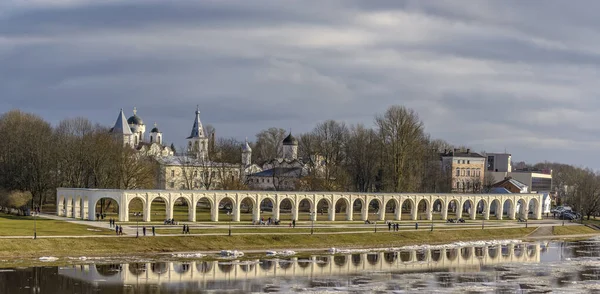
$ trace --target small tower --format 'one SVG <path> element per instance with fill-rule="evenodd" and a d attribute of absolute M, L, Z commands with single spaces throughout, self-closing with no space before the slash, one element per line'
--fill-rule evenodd
<path fill-rule="evenodd" d="M 136 146 L 143 142 L 144 141 L 145 133 L 145 125 L 142 119 L 138 116 L 137 115 L 137 111 L 136 107 L 134 107 L 133 112 L 133 116 L 130 117 L 127 121 L 133 135 L 132 137 L 133 143 Z"/>
<path fill-rule="evenodd" d="M 150 135 L 150 143 L 157 143 L 160 145 L 162 145 L 162 132 L 159 131 L 157 127 L 157 123 L 155 121 L 154 126 L 155 127 L 151 130 Z"/>
<path fill-rule="evenodd" d="M 250 166 L 251 164 L 252 150 L 246 138 L 244 145 L 242 147 L 242 166 Z"/>
<path fill-rule="evenodd" d="M 283 158 L 289 160 L 297 159 L 298 144 L 298 140 L 294 137 L 292 136 L 291 131 L 288 136 L 282 141 L 283 154 Z"/>
<path fill-rule="evenodd" d="M 187 150 L 189 154 L 194 156 L 198 159 L 203 161 L 208 160 L 208 138 L 205 134 L 202 124 L 200 120 L 200 116 L 199 105 L 195 113 L 196 115 L 190 136 L 187 138 L 188 142 Z"/>
<path fill-rule="evenodd" d="M 121 109 L 113 128 L 110 129 L 110 133 L 118 140 L 122 142 L 123 146 L 129 146 L 134 147 L 132 143 L 132 138 L 133 134 L 128 124 L 122 109 Z"/>

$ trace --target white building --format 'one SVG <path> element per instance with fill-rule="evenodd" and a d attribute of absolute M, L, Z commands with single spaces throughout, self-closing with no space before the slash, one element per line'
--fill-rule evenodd
<path fill-rule="evenodd" d="M 511 154 L 503 153 L 485 153 L 484 155 L 486 159 L 486 171 L 493 172 L 511 172 L 512 170 L 511 158 Z"/>
<path fill-rule="evenodd" d="M 145 125 L 141 117 L 137 116 L 137 110 L 135 107 L 133 111 L 133 116 L 126 120 L 122 108 L 112 129 L 110 129 L 110 133 L 118 140 L 122 142 L 124 146 L 129 146 L 141 152 L 155 156 L 170 156 L 174 154 L 174 150 L 169 147 L 163 145 L 163 134 L 159 131 L 156 123 L 151 131 L 148 140 L 145 133 L 146 131 Z"/>

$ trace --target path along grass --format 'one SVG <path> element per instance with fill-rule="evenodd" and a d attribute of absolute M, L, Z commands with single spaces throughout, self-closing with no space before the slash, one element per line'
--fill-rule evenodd
<path fill-rule="evenodd" d="M 296 249 L 310 249 L 334 247 L 341 248 L 390 247 L 417 244 L 435 244 L 474 240 L 521 238 L 532 232 L 535 228 L 437 231 L 384 232 L 378 233 L 300 235 L 260 235 L 206 236 L 160 236 L 154 237 L 82 238 L 22 239 L 0 239 L 0 258 L 7 259 L 46 256 L 108 256 L 189 251 L 207 251 L 229 249 L 243 250 Z"/>
<path fill-rule="evenodd" d="M 112 230 L 98 228 L 77 224 L 67 222 L 36 217 L 35 222 L 36 231 L 38 236 L 47 236 L 98 235 L 102 235 L 115 234 Z M 34 232 L 34 217 L 17 216 L 5 214 L 0 214 L 0 236 L 33 236 Z"/>

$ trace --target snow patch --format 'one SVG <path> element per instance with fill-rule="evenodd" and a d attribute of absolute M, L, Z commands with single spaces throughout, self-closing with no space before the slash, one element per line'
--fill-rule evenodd
<path fill-rule="evenodd" d="M 234 250 L 223 250 L 220 252 L 220 256 L 223 257 L 240 257 L 244 256 L 244 253 L 240 251 Z"/>
<path fill-rule="evenodd" d="M 60 258 L 54 257 L 40 257 L 39 259 L 40 261 L 49 262 L 58 260 Z"/>
<path fill-rule="evenodd" d="M 172 254 L 172 257 L 181 258 L 202 258 L 206 256 L 205 254 L 197 253 L 180 253 L 176 254 Z"/>
<path fill-rule="evenodd" d="M 277 251 L 269 250 L 271 251 L 267 251 L 266 254 L 268 256 L 291 256 L 296 255 L 296 252 L 291 250 Z"/>

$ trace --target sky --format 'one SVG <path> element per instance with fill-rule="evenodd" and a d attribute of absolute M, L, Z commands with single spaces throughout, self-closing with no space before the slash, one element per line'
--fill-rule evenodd
<path fill-rule="evenodd" d="M 191 130 L 196 106 L 200 107 L 202 123 L 214 125 L 217 137 L 253 138 L 260 130 L 272 127 L 290 129 L 295 133 L 310 131 L 316 124 L 328 119 L 373 126 L 375 115 L 383 113 L 390 105 L 401 105 L 416 110 L 430 136 L 479 151 L 511 153 L 514 161 L 539 162 L 549 160 L 600 169 L 600 157 L 596 156 L 600 143 L 599 93 L 600 35 L 600 1 L 579 0 L 575 6 L 567 1 L 471 0 L 454 1 L 350 0 L 206 0 L 202 1 L 122 0 L 1 0 L 0 5 L 0 113 L 15 109 L 36 113 L 55 125 L 62 119 L 81 116 L 111 127 L 122 107 L 129 117 L 134 106 L 150 130 L 156 121 L 165 141 L 182 147 Z"/>

